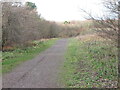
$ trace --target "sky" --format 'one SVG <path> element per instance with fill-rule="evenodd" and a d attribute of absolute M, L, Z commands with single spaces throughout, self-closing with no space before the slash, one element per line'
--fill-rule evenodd
<path fill-rule="evenodd" d="M 102 14 L 103 7 L 101 3 L 103 1 L 101 0 L 25 0 L 28 1 L 32 2 L 36 4 L 38 13 L 40 13 L 42 17 L 46 19 L 47 20 L 54 21 L 63 22 L 61 21 L 65 21 L 78 20 L 76 21 L 82 20 L 86 20 L 83 18 L 87 16 L 81 12 L 81 9 L 83 9 L 87 11 L 92 13 L 95 16 L 101 16 Z"/>

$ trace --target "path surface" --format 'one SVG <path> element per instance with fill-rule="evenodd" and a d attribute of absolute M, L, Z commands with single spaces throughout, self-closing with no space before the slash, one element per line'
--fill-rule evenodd
<path fill-rule="evenodd" d="M 3 88 L 58 88 L 63 86 L 60 86 L 57 80 L 58 78 L 58 73 L 61 71 L 59 70 L 62 64 L 63 64 L 65 51 L 66 51 L 68 40 L 66 39 L 60 39 L 62 40 L 58 40 L 55 45 L 52 46 L 52 47 L 41 53 L 35 58 L 31 60 L 27 61 L 19 66 L 10 73 L 7 74 L 3 76 Z"/>

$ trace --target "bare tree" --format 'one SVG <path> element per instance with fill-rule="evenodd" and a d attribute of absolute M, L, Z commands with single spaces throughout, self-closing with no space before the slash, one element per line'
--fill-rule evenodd
<path fill-rule="evenodd" d="M 78 31 L 79 29 L 75 27 L 71 27 L 67 25 L 63 26 L 56 23 L 54 22 L 44 20 L 46 19 L 41 18 L 37 11 L 37 8 L 35 4 L 31 2 L 28 2 L 24 5 L 23 5 L 20 3 L 11 3 L 6 2 L 2 3 L 3 7 L 3 11 L 2 16 L 3 20 L 2 25 L 2 32 L 3 30 L 2 38 L 3 36 L 2 42 L 2 46 L 13 46 L 11 47 L 18 45 L 27 46 L 29 42 L 31 42 L 33 40 L 37 40 L 43 38 L 47 38 L 64 37 L 70 37 L 78 35 L 79 32 Z M 69 22 L 68 24 L 70 24 Z"/>
<path fill-rule="evenodd" d="M 91 13 L 90 13 L 85 10 L 81 9 L 82 11 L 88 15 L 88 18 L 86 19 L 90 19 L 93 20 L 94 26 L 94 28 L 98 29 L 95 31 L 99 32 L 99 35 L 105 38 L 108 38 L 115 42 L 117 45 L 118 40 L 119 32 L 118 34 L 119 30 L 119 25 L 118 21 L 119 21 L 118 17 L 119 13 L 118 8 L 119 8 L 119 4 L 118 2 L 120 1 L 116 0 L 104 0 L 103 3 L 103 4 L 107 11 L 107 15 L 105 15 L 102 17 L 97 17 L 97 18 L 91 15 Z"/>

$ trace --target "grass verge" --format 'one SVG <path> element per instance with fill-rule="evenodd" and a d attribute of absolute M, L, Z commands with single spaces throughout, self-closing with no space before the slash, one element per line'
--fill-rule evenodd
<path fill-rule="evenodd" d="M 66 55 L 66 60 L 64 63 L 63 71 L 61 76 L 62 78 L 62 82 L 64 83 L 65 87 L 74 88 L 115 88 L 117 87 L 118 71 L 118 63 L 117 52 L 117 48 L 112 46 L 113 45 L 106 41 L 91 41 L 93 40 L 85 41 L 79 41 L 76 39 L 71 39 L 70 41 Z"/>
<path fill-rule="evenodd" d="M 41 52 L 45 50 L 54 44 L 57 39 L 51 39 L 49 40 L 41 42 L 39 41 L 34 41 L 32 42 L 36 44 L 36 46 L 28 47 L 29 48 L 19 49 L 20 48 L 13 50 L 15 51 L 7 52 L 3 52 L 2 55 L 2 72 L 3 74 L 7 72 L 9 72 L 18 65 L 23 62 L 27 60 L 29 60 L 33 58 Z"/>

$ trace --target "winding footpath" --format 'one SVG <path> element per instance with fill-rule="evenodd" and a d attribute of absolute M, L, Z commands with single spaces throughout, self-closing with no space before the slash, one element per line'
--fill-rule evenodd
<path fill-rule="evenodd" d="M 66 49 L 67 49 L 68 39 L 62 39 L 58 40 L 51 48 L 49 48 L 43 52 L 38 55 L 38 56 L 31 60 L 25 62 L 14 69 L 9 73 L 4 75 L 2 78 L 2 82 L 3 88 L 59 88 L 63 87 L 59 84 L 58 79 L 59 74 L 60 70 L 60 68 L 62 65 L 65 59 L 64 56 Z"/>

